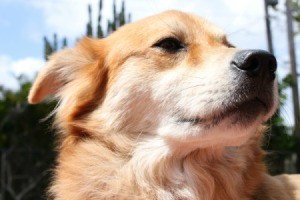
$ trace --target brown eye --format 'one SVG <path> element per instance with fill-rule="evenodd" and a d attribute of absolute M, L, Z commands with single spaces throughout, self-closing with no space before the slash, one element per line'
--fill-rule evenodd
<path fill-rule="evenodd" d="M 171 37 L 167 38 L 166 38 L 159 41 L 153 45 L 153 47 L 157 47 L 163 49 L 163 50 L 168 52 L 171 53 L 175 53 L 177 52 L 185 49 L 185 47 L 178 39 Z"/>

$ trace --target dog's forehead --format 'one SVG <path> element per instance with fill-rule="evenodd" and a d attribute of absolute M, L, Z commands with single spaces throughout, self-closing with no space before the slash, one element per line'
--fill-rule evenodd
<path fill-rule="evenodd" d="M 140 44 L 149 45 L 154 42 L 164 37 L 168 37 L 173 36 L 187 41 L 198 42 L 200 39 L 199 44 L 203 38 L 203 37 L 210 38 L 217 41 L 223 41 L 226 36 L 224 32 L 220 29 L 209 22 L 203 18 L 195 15 L 182 12 L 178 11 L 167 11 L 162 13 L 148 17 L 142 20 L 126 25 L 122 28 L 114 33 L 111 37 L 121 41 L 128 40 L 126 41 L 137 42 Z"/>
<path fill-rule="evenodd" d="M 148 21 L 150 22 L 148 24 L 152 23 L 152 24 L 156 23 L 157 27 L 161 29 L 162 30 L 170 31 L 175 33 L 177 32 L 181 32 L 184 34 L 196 36 L 204 34 L 210 35 L 216 37 L 222 37 L 225 35 L 223 31 L 203 18 L 199 16 L 193 14 L 181 12 L 179 11 L 167 11 L 160 14 L 145 19 L 145 22 Z"/>

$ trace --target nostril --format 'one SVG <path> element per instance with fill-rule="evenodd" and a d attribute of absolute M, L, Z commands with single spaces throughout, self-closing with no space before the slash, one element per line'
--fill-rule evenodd
<path fill-rule="evenodd" d="M 260 67 L 260 63 L 258 58 L 257 57 L 254 57 L 250 58 L 248 62 L 246 64 L 243 69 L 249 71 L 255 71 L 259 69 Z"/>

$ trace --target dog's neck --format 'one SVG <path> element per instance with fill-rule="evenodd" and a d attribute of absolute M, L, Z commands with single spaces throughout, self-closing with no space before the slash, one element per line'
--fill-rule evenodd
<path fill-rule="evenodd" d="M 204 149 L 195 150 L 184 156 L 172 151 L 163 140 L 159 139 L 153 140 L 146 142 L 140 143 L 135 149 L 130 160 L 128 161 L 127 165 L 130 165 L 131 174 L 134 179 L 135 184 L 141 192 L 151 190 L 156 191 L 155 198 L 160 199 L 212 199 L 216 200 L 220 199 L 249 199 L 252 195 L 259 182 L 264 171 L 262 160 L 262 152 L 258 146 L 253 149 L 253 145 L 257 145 L 257 141 L 250 141 L 247 145 L 239 147 L 231 147 Z M 244 189 L 246 184 L 249 189 Z M 253 137 L 251 140 L 255 140 Z"/>
<path fill-rule="evenodd" d="M 69 186 L 73 190 L 81 185 L 73 186 L 74 179 L 80 179 L 85 178 L 84 183 L 95 185 L 91 188 L 100 188 L 96 191 L 86 191 L 82 196 L 94 194 L 97 197 L 103 197 L 103 199 L 143 199 L 183 200 L 181 199 L 202 200 L 210 200 L 208 199 L 220 200 L 251 199 L 262 178 L 265 169 L 262 161 L 263 157 L 263 153 L 259 145 L 259 136 L 252 137 L 245 145 L 238 147 L 229 147 L 197 149 L 188 153 L 182 154 L 178 150 L 174 150 L 162 139 L 156 138 L 146 139 L 141 137 L 137 138 L 127 138 L 128 134 L 116 134 L 112 133 L 105 136 L 110 138 L 103 139 L 103 137 L 83 142 L 70 142 L 74 145 L 61 145 L 69 147 L 66 149 L 62 149 L 60 154 L 64 154 L 64 158 L 70 157 L 67 162 L 61 162 L 59 174 L 57 174 L 57 181 L 68 182 L 68 188 L 52 188 L 54 194 L 58 191 L 69 191 Z M 71 166 L 77 168 L 79 164 L 81 169 L 92 169 L 85 171 L 76 171 L 76 173 L 66 179 L 64 170 L 65 166 Z M 93 160 L 94 165 L 92 167 L 89 160 Z M 85 155 L 84 161 L 80 155 Z M 80 196 L 78 190 L 75 196 Z M 188 148 L 183 145 L 181 149 Z M 114 141 L 119 143 L 112 143 Z"/>

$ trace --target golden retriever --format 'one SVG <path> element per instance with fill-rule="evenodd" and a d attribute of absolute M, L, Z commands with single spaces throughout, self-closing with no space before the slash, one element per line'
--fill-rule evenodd
<path fill-rule="evenodd" d="M 261 50 L 240 50 L 231 45 L 222 31 L 198 16 L 177 11 L 168 11 L 140 21 L 126 25 L 105 39 L 82 39 L 76 47 L 63 50 L 51 56 L 44 70 L 40 72 L 31 89 L 29 96 L 29 103 L 39 103 L 51 94 L 60 101 L 56 110 L 55 125 L 59 131 L 58 158 L 53 181 L 50 188 L 50 195 L 57 200 L 141 199 L 182 200 L 280 200 L 296 199 L 296 187 L 299 176 L 272 177 L 268 175 L 263 163 L 263 152 L 260 146 L 260 142 L 264 129 L 262 123 L 269 119 L 277 108 L 277 91 L 275 78 L 276 60 L 273 55 Z"/>

